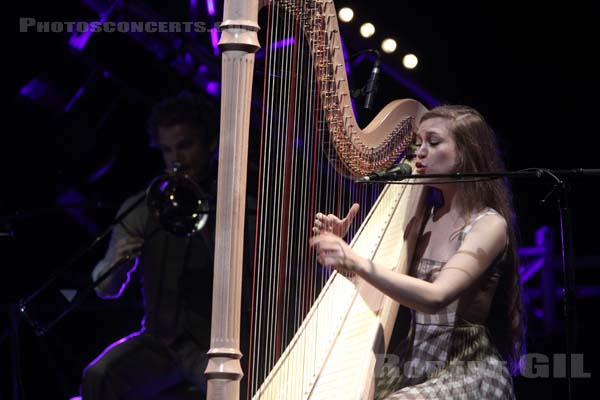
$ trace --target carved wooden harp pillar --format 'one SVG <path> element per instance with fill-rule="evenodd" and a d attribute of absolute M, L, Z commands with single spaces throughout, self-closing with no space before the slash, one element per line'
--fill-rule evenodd
<path fill-rule="evenodd" d="M 222 63 L 220 144 L 215 242 L 215 269 L 213 295 L 211 346 L 206 374 L 208 381 L 208 399 L 239 399 L 239 381 L 242 376 L 240 345 L 240 316 L 245 207 L 246 197 L 246 171 L 252 83 L 252 76 L 254 69 L 254 54 L 260 47 L 257 36 L 258 0 L 225 0 L 224 5 L 222 32 L 219 46 L 222 51 Z"/>
<path fill-rule="evenodd" d="M 285 215 L 296 221 L 311 221 L 315 211 L 342 213 L 339 204 L 352 201 L 338 194 L 357 177 L 390 166 L 404 154 L 412 138 L 414 124 L 426 110 L 419 102 L 408 99 L 395 101 L 385 106 L 365 129 L 360 129 L 353 113 L 335 9 L 332 0 L 281 0 L 263 1 L 286 17 L 285 24 L 298 34 L 294 39 L 293 62 L 274 74 L 266 72 L 265 77 L 275 76 L 281 82 L 284 75 L 296 80 L 302 67 L 310 76 L 283 86 L 282 92 L 292 95 L 287 99 L 277 94 L 279 109 L 268 104 L 268 111 L 282 122 L 271 131 L 277 143 L 285 137 L 293 141 L 280 154 L 285 161 L 274 167 L 278 179 L 265 186 L 286 188 L 279 193 L 270 195 L 283 209 L 273 218 L 268 208 L 264 213 L 272 222 Z M 323 288 L 310 293 L 311 308 L 302 306 L 286 316 L 281 307 L 267 318 L 275 317 L 277 321 L 265 323 L 277 334 L 287 337 L 287 342 L 274 345 L 276 355 L 266 361 L 260 352 L 248 356 L 253 362 L 262 356 L 260 368 L 268 364 L 260 385 L 248 390 L 251 397 L 265 399 L 367 399 L 373 392 L 373 376 L 377 355 L 385 351 L 399 305 L 358 279 L 320 270 L 309 254 L 310 268 L 326 278 Z M 240 380 L 243 375 L 240 360 L 240 314 L 247 156 L 254 52 L 258 50 L 258 0 L 225 0 L 220 48 L 222 52 L 222 94 L 215 260 L 211 346 L 206 374 L 208 381 L 208 398 L 212 400 L 232 400 L 240 398 Z M 371 209 L 350 244 L 356 251 L 377 263 L 406 273 L 420 219 L 421 190 L 417 187 L 392 185 L 384 187 Z M 275 274 L 291 255 L 298 256 L 290 265 L 297 270 L 301 264 L 298 248 L 307 249 L 310 227 L 305 224 L 302 229 L 295 229 L 285 222 L 272 229 L 289 229 L 273 240 L 257 241 L 255 247 L 262 250 L 263 243 L 282 248 L 264 256 L 264 260 L 254 264 L 264 267 L 267 275 L 275 281 L 290 280 Z M 303 183 L 288 184 L 301 170 L 309 168 L 309 164 L 333 171 L 341 178 L 327 180 L 314 177 Z M 295 205 L 302 197 L 303 184 L 317 193 L 341 183 L 330 191 L 333 201 L 320 202 L 312 199 L 300 206 Z M 306 103 L 295 94 L 301 89 L 314 96 L 309 106 L 300 112 L 296 108 Z M 300 315 L 292 337 L 282 325 Z M 298 142 L 315 152 L 295 155 Z M 276 301 L 295 296 L 271 291 Z M 300 140 L 294 128 L 304 131 L 308 135 Z M 300 62 L 300 55 L 304 55 L 308 68 Z M 314 161 L 318 152 L 324 162 Z M 261 222 L 261 208 L 259 204 L 257 219 Z M 254 318 L 259 320 L 267 314 L 259 314 Z M 268 43 L 281 39 L 275 36 Z"/>

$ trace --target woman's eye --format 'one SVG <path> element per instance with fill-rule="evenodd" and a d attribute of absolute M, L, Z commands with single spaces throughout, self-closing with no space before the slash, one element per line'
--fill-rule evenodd
<path fill-rule="evenodd" d="M 435 142 L 433 141 L 429 143 L 431 146 L 436 146 L 441 142 Z"/>

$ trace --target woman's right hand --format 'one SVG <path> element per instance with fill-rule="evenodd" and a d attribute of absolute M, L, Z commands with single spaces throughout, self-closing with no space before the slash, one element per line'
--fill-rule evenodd
<path fill-rule="evenodd" d="M 326 232 L 332 233 L 339 237 L 344 237 L 347 233 L 351 224 L 359 209 L 359 203 L 354 203 L 345 218 L 341 219 L 333 214 L 326 215 L 320 212 L 316 214 L 313 227 L 313 233 L 316 235 L 322 234 Z"/>
<path fill-rule="evenodd" d="M 114 257 L 111 261 L 110 265 L 114 265 L 122 260 L 135 258 L 140 255 L 142 246 L 144 241 L 142 237 L 129 237 L 118 240 L 115 244 L 115 250 Z"/>

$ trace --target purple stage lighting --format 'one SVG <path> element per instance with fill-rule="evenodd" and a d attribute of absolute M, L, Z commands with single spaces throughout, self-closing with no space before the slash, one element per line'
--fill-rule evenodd
<path fill-rule="evenodd" d="M 56 203 L 64 208 L 64 211 L 75 221 L 82 227 L 86 229 L 89 234 L 93 235 L 98 231 L 98 227 L 95 222 L 91 218 L 87 216 L 85 206 L 88 201 L 86 197 L 80 192 L 74 188 L 68 188 L 56 197 Z"/>
<path fill-rule="evenodd" d="M 38 102 L 54 110 L 59 111 L 63 110 L 65 103 L 64 97 L 61 92 L 50 83 L 44 81 L 40 78 L 35 78 L 20 88 L 19 93 L 22 97 L 34 102 Z"/>
<path fill-rule="evenodd" d="M 219 95 L 220 87 L 219 83 L 214 81 L 210 81 L 206 83 L 206 85 L 205 89 L 207 93 L 215 97 Z"/>
<path fill-rule="evenodd" d="M 92 30 L 88 30 L 83 32 L 73 31 L 73 32 L 69 40 L 69 45 L 76 50 L 81 51 L 84 49 L 92 34 Z"/>
<path fill-rule="evenodd" d="M 382 62 L 381 64 L 381 68 L 384 73 L 391 77 L 398 82 L 408 89 L 413 93 L 429 107 L 434 107 L 443 103 L 440 100 L 436 98 L 403 74 L 399 72 L 394 68 Z"/>
<path fill-rule="evenodd" d="M 94 171 L 87 177 L 86 182 L 91 183 L 95 182 L 103 176 L 111 169 L 115 162 L 115 158 L 114 157 L 110 159 L 104 164 Z"/>
<path fill-rule="evenodd" d="M 213 27 L 210 32 L 211 36 L 211 41 L 213 48 L 213 52 L 215 56 L 219 56 L 218 41 L 219 41 L 218 32 L 216 27 Z"/>
<path fill-rule="evenodd" d="M 270 50 L 275 50 L 283 48 L 295 44 L 295 40 L 293 37 L 289 37 L 272 43 L 269 47 Z M 265 56 L 265 52 L 263 48 L 261 48 L 256 54 L 256 59 L 263 59 Z"/>
<path fill-rule="evenodd" d="M 347 60 L 349 57 L 345 44 L 341 36 L 340 35 L 340 40 L 342 52 L 344 57 L 344 60 Z M 350 63 L 346 63 L 346 72 L 347 76 L 350 76 Z"/>
<path fill-rule="evenodd" d="M 271 44 L 270 48 L 273 50 L 279 49 L 285 47 L 292 45 L 295 43 L 295 39 L 293 37 L 289 37 L 278 41 Z"/>
<path fill-rule="evenodd" d="M 74 105 L 83 94 L 84 93 L 86 88 L 85 86 L 81 86 L 72 97 L 66 105 L 63 110 L 63 112 L 67 113 L 71 111 L 71 110 Z"/>
<path fill-rule="evenodd" d="M 43 91 L 47 90 L 47 85 L 43 82 L 36 78 L 30 81 L 21 88 L 19 92 L 21 96 L 34 100 L 38 99 L 41 95 Z"/>
<path fill-rule="evenodd" d="M 115 1 L 105 10 L 99 13 L 100 18 L 99 21 L 94 21 L 90 23 L 82 22 L 82 24 L 85 24 L 88 28 L 82 31 L 78 29 L 74 30 L 69 40 L 69 45 L 78 51 L 82 51 L 85 47 L 91 36 L 94 31 L 91 26 L 92 24 L 96 23 L 101 25 L 106 22 L 108 18 L 116 6 L 118 2 Z"/>
<path fill-rule="evenodd" d="M 131 334 L 123 338 L 116 341 L 110 345 L 84 369 L 84 374 L 89 368 L 95 364 L 109 351 L 116 346 L 135 336 L 139 336 L 141 332 L 138 331 Z"/>
<path fill-rule="evenodd" d="M 207 10 L 208 14 L 212 16 L 215 15 L 215 7 L 214 0 L 206 0 Z M 195 3 L 195 0 L 191 0 L 192 3 Z"/>

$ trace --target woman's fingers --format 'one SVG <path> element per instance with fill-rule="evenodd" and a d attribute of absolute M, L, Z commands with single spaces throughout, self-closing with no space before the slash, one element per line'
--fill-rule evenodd
<path fill-rule="evenodd" d="M 332 258 L 339 258 L 343 256 L 343 249 L 339 238 L 329 233 L 325 233 L 314 237 L 310 239 L 310 246 L 316 249 L 318 256 L 326 256 Z"/>
<path fill-rule="evenodd" d="M 358 213 L 360 207 L 358 203 L 354 203 L 350 209 L 347 215 L 344 220 L 348 223 L 350 223 Z"/>
<path fill-rule="evenodd" d="M 324 231 L 331 232 L 338 236 L 343 237 L 346 233 L 350 225 L 360 209 L 359 203 L 354 203 L 343 220 L 342 220 L 333 214 L 326 215 L 320 212 L 316 213 L 314 222 L 313 232 L 318 233 Z"/>
<path fill-rule="evenodd" d="M 319 212 L 315 215 L 315 219 L 313 225 L 313 232 L 318 234 L 324 231 L 329 231 L 331 232 L 333 230 L 332 221 L 330 217 L 323 214 Z"/>
<path fill-rule="evenodd" d="M 316 247 L 318 251 L 319 250 L 321 245 L 328 240 L 331 240 L 326 236 L 330 236 L 326 234 L 328 233 L 324 233 L 317 236 L 312 237 L 309 241 L 309 243 L 311 247 Z"/>
<path fill-rule="evenodd" d="M 346 242 L 335 234 L 328 232 L 326 232 L 310 238 L 310 246 L 316 250 L 318 262 L 322 265 L 331 268 L 342 269 L 345 271 L 352 272 L 353 267 L 352 262 L 352 250 Z"/>

